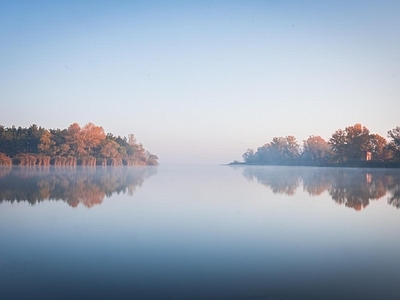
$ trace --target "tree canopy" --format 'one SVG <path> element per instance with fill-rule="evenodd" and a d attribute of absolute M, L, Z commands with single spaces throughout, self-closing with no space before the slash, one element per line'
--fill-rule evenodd
<path fill-rule="evenodd" d="M 308 139 L 303 141 L 303 146 L 298 145 L 295 136 L 278 137 L 274 137 L 271 142 L 267 143 L 256 150 L 248 149 L 242 156 L 245 164 L 270 165 L 346 165 L 350 164 L 361 165 L 359 162 L 370 161 L 369 165 L 382 165 L 382 163 L 400 163 L 400 126 L 388 131 L 389 142 L 383 137 L 378 134 L 370 133 L 368 128 L 358 123 L 354 125 L 346 127 L 345 129 L 338 129 L 333 133 L 328 141 L 324 140 L 321 136 L 310 135 Z"/>
<path fill-rule="evenodd" d="M 50 164 L 61 165 L 157 165 L 157 156 L 152 154 L 144 149 L 142 144 L 137 144 L 133 134 L 129 134 L 129 141 L 126 137 L 116 136 L 110 133 L 106 134 L 103 128 L 92 123 L 89 123 L 82 127 L 77 123 L 73 123 L 66 129 L 45 129 L 34 124 L 27 128 L 17 127 L 6 128 L 0 124 L 0 164 L 8 164 L 12 163 L 24 165 L 46 165 Z"/>

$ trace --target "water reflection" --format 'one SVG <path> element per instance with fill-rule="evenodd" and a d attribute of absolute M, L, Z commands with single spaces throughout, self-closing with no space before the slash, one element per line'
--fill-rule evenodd
<path fill-rule="evenodd" d="M 140 187 L 147 178 L 157 173 L 157 167 L 114 167 L 110 168 L 94 167 L 60 168 L 55 167 L 35 168 L 17 167 L 8 167 L 0 168 L 0 204 L 4 201 L 15 202 L 27 201 L 32 204 L 48 200 L 59 200 L 64 201 L 74 208 L 80 204 L 89 208 L 95 205 L 101 204 L 105 197 L 109 197 L 115 193 L 126 193 L 132 196 L 138 186 Z"/>
<path fill-rule="evenodd" d="M 282 167 L 245 167 L 242 174 L 249 180 L 255 179 L 260 183 L 270 188 L 273 193 L 290 195 L 294 195 L 299 186 L 303 185 L 303 190 L 307 192 L 310 196 L 318 196 L 327 191 L 335 202 L 358 211 L 368 206 L 371 200 L 376 200 L 381 199 L 388 195 L 387 202 L 397 208 L 400 208 L 400 170 L 354 169 L 330 168 L 304 168 Z"/>

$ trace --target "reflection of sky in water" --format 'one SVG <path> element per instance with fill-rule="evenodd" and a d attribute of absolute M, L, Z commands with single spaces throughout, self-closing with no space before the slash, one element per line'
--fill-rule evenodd
<path fill-rule="evenodd" d="M 11 204 L 6 201 L 0 204 L 0 279 L 4 284 L 0 298 L 17 295 L 30 300 L 34 294 L 50 298 L 61 295 L 65 298 L 89 298 L 114 295 L 140 299 L 266 299 L 273 296 L 289 299 L 398 299 L 400 295 L 398 280 L 400 273 L 400 243 L 396 229 L 400 224 L 398 210 L 387 203 L 388 194 L 371 203 L 360 212 L 335 203 L 327 190 L 317 196 L 312 196 L 303 188 L 304 174 L 300 178 L 300 183 L 293 196 L 273 192 L 270 187 L 255 180 L 249 181 L 243 177 L 244 170 L 225 167 L 178 168 L 160 166 L 156 175 L 147 178 L 133 196 L 115 193 L 101 204 L 88 209 L 82 205 L 72 209 L 61 201 L 41 202 L 32 206 L 25 202 Z"/>

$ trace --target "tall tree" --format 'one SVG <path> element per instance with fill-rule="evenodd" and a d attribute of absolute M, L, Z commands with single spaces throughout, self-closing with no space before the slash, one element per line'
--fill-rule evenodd
<path fill-rule="evenodd" d="M 386 139 L 378 134 L 370 134 L 369 145 L 368 150 L 371 152 L 373 161 L 374 160 L 378 160 L 382 161 L 387 159 L 390 158 L 390 152 L 388 151 Z"/>
<path fill-rule="evenodd" d="M 289 160 L 293 160 L 292 161 L 296 159 L 300 156 L 300 146 L 297 142 L 296 138 L 295 137 L 290 135 L 291 136 L 286 136 L 285 147 L 284 145 L 285 153 L 285 154 Z"/>
<path fill-rule="evenodd" d="M 52 145 L 50 148 L 50 152 L 51 156 L 65 156 L 69 155 L 70 151 L 70 146 L 68 142 L 67 141 L 68 133 L 67 129 L 59 130 L 61 129 L 50 129 Z"/>
<path fill-rule="evenodd" d="M 331 147 L 322 137 L 318 136 L 311 136 L 306 140 L 304 141 L 303 148 L 302 156 L 304 160 L 317 163 L 324 163 L 328 162 L 331 158 L 332 154 L 332 149 Z"/>
<path fill-rule="evenodd" d="M 329 141 L 337 161 L 342 162 L 346 160 L 363 160 L 366 156 L 366 152 L 370 150 L 371 143 L 370 142 L 370 135 L 369 130 L 365 127 L 358 123 L 353 126 L 349 126 L 344 129 L 346 130 L 337 129 L 332 136 Z"/>
<path fill-rule="evenodd" d="M 84 137 L 82 133 L 81 128 L 78 123 L 73 123 L 68 127 L 67 131 L 66 142 L 69 144 L 70 150 L 68 154 L 72 156 L 79 157 L 81 157 L 87 154 L 85 142 Z"/>
<path fill-rule="evenodd" d="M 83 127 L 81 131 L 81 135 L 85 145 L 85 150 L 88 155 L 96 156 L 96 150 L 101 143 L 102 141 L 106 139 L 106 135 L 103 128 L 101 126 L 97 126 L 92 123 L 88 123 Z"/>
<path fill-rule="evenodd" d="M 370 139 L 370 133 L 368 129 L 364 126 L 358 123 L 353 126 L 346 127 L 345 129 L 347 144 L 346 151 L 346 155 L 348 159 L 353 160 L 363 160 L 365 157 L 367 151 L 369 151 Z"/>
<path fill-rule="evenodd" d="M 347 158 L 345 157 L 347 145 L 346 133 L 341 129 L 337 129 L 332 135 L 332 136 L 328 142 L 331 147 L 335 157 L 337 161 L 342 162 Z"/>
<path fill-rule="evenodd" d="M 40 138 L 38 148 L 41 154 L 47 155 L 51 155 L 51 149 L 53 145 L 54 147 L 54 141 L 52 141 L 52 135 L 49 130 L 44 130 Z"/>
<path fill-rule="evenodd" d="M 400 126 L 397 126 L 393 129 L 388 131 L 388 136 L 391 140 L 388 145 L 389 149 L 393 152 L 393 156 L 396 160 L 400 160 Z"/>

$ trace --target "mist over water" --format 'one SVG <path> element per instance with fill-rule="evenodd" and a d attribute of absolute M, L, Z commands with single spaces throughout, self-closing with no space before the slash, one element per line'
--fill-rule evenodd
<path fill-rule="evenodd" d="M 0 261 L 1 299 L 73 299 L 114 297 L 130 299 L 398 299 L 400 295 L 398 280 L 400 273 L 400 243 L 396 229 L 400 224 L 399 211 L 400 170 L 283 167 L 167 166 L 133 168 L 124 167 L 106 168 L 52 168 L 42 169 L 13 167 L 0 169 Z"/>

